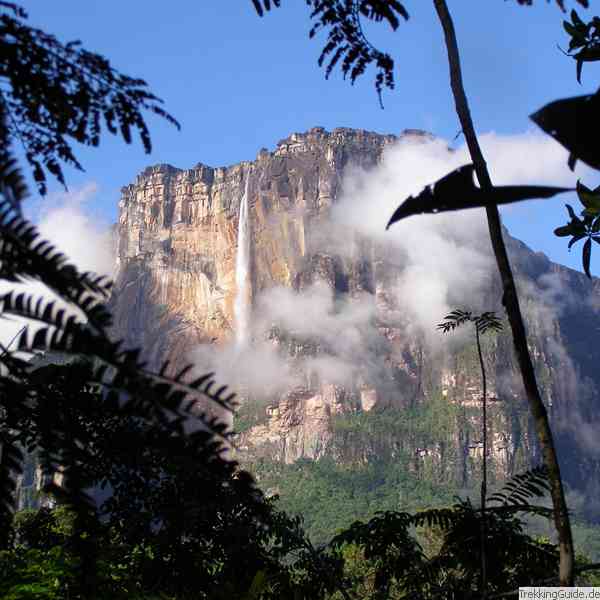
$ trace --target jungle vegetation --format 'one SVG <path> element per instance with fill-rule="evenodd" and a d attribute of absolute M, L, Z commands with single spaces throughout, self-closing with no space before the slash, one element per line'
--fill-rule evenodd
<path fill-rule="evenodd" d="M 521 584 L 570 582 L 592 571 L 585 558 L 574 556 L 570 522 L 551 434 L 529 357 L 517 296 L 503 242 L 497 208 L 497 192 L 491 182 L 475 136 L 462 83 L 453 25 L 444 0 L 433 0 L 445 33 L 457 109 L 481 186 L 480 203 L 485 205 L 504 287 L 504 301 L 546 463 L 517 476 L 484 498 L 485 510 L 463 498 L 442 507 L 400 512 L 397 506 L 384 506 L 318 544 L 307 535 L 301 518 L 279 510 L 275 499 L 264 494 L 250 475 L 224 456 L 225 428 L 212 411 L 194 412 L 199 396 L 207 406 L 233 411 L 235 398 L 209 374 L 191 381 L 188 368 L 169 378 L 166 364 L 157 374 L 146 370 L 138 349 L 128 349 L 108 334 L 112 318 L 105 305 L 110 292 L 110 282 L 91 273 L 82 273 L 22 216 L 21 205 L 28 192 L 12 149 L 20 143 L 41 195 L 49 175 L 63 182 L 62 164 L 80 167 L 71 142 L 97 146 L 107 131 L 130 143 L 135 132 L 148 152 L 152 143 L 143 115 L 152 112 L 179 126 L 142 80 L 118 73 L 105 58 L 28 26 L 26 12 L 15 3 L 0 1 L 0 157 L 0 278 L 9 283 L 38 280 L 84 317 L 70 316 L 43 298 L 10 291 L 2 296 L 2 316 L 14 316 L 42 326 L 33 333 L 26 326 L 12 346 L 0 348 L 0 596 L 7 599 L 102 598 L 218 598 L 262 599 L 484 597 L 513 591 Z M 409 13 L 398 0 L 306 0 L 316 24 L 311 35 L 324 28 L 329 36 L 321 60 L 330 72 L 339 61 L 345 74 L 356 80 L 372 62 L 377 67 L 375 89 L 393 88 L 392 59 L 369 44 L 360 27 L 360 18 L 388 23 L 394 30 Z M 572 129 L 586 119 L 572 119 L 573 111 L 588 111 L 596 96 L 582 108 L 576 101 L 545 112 L 536 122 L 550 125 L 574 157 L 594 165 L 595 138 Z M 26 452 L 37 454 L 44 482 L 42 507 L 15 514 L 16 478 L 23 471 Z M 583 221 L 572 213 L 568 233 L 584 242 L 583 261 L 589 268 L 590 242 L 596 240 L 596 192 L 581 188 L 585 214 Z M 596 58 L 597 22 L 580 23 L 573 18 L 570 25 L 579 77 L 582 63 Z M 521 518 L 528 515 L 555 519 L 560 544 L 526 534 Z M 33 359 L 57 353 L 70 357 L 64 364 L 39 364 Z M 281 4 L 279 0 L 252 0 L 259 14 Z M 443 194 L 430 200 L 452 210 Z M 538 502 L 549 491 L 554 507 Z M 324 478 L 336 467 L 322 465 Z M 482 577 L 482 558 L 485 553 L 486 574 Z"/>

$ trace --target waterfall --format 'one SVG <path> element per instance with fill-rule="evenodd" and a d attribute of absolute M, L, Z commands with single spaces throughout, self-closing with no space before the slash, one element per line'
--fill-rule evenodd
<path fill-rule="evenodd" d="M 243 194 L 240 205 L 235 276 L 236 280 L 236 296 L 234 306 L 234 313 L 236 332 L 236 344 L 239 349 L 246 346 L 249 340 L 250 293 L 250 243 L 248 209 L 249 195 L 249 177 L 247 177 Z"/>

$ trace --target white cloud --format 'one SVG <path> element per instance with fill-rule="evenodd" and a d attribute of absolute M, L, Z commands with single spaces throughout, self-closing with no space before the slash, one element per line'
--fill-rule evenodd
<path fill-rule="evenodd" d="M 342 384 L 349 383 L 356 374 L 356 359 L 361 356 L 361 364 L 365 366 L 365 350 L 375 332 L 369 325 L 374 312 L 374 302 L 365 295 L 350 302 L 339 303 L 334 301 L 331 291 L 323 284 L 315 284 L 300 294 L 288 288 L 276 287 L 266 291 L 261 297 L 254 313 L 252 345 L 242 346 L 232 343 L 216 348 L 211 345 L 201 345 L 195 350 L 192 360 L 199 371 L 214 371 L 219 381 L 225 381 L 243 396 L 268 397 L 282 393 L 294 387 L 307 385 L 307 379 L 316 376 L 323 381 Z M 273 328 L 292 338 L 290 345 L 308 343 L 319 348 L 316 356 L 307 356 L 303 353 L 290 361 L 287 348 L 281 348 L 278 340 L 269 335 Z"/>
<path fill-rule="evenodd" d="M 288 388 L 301 382 L 277 347 L 268 340 L 263 338 L 257 338 L 251 346 L 241 347 L 234 343 L 224 345 L 217 348 L 209 344 L 198 346 L 191 357 L 198 373 L 215 372 L 217 381 L 225 382 L 237 393 L 244 395 L 258 395 L 267 397 L 273 394 L 282 393 Z"/>
<path fill-rule="evenodd" d="M 57 195 L 41 205 L 40 217 L 38 227 L 42 238 L 49 240 L 58 248 L 82 271 L 90 271 L 105 275 L 112 276 L 115 268 L 115 259 L 111 233 L 109 224 L 96 216 L 89 203 L 98 195 L 98 186 L 93 182 L 71 192 Z"/>
<path fill-rule="evenodd" d="M 278 287 L 270 289 L 258 300 L 258 320 L 264 317 L 260 326 L 265 329 L 272 325 L 279 327 L 300 339 L 304 339 L 323 344 L 337 354 L 358 351 L 362 342 L 362 332 L 374 315 L 374 304 L 366 294 L 353 297 L 350 301 L 336 302 L 331 289 L 325 283 L 316 283 L 299 293 L 288 288 Z"/>
<path fill-rule="evenodd" d="M 350 172 L 344 180 L 344 191 L 333 211 L 333 221 L 342 231 L 321 233 L 320 238 L 333 240 L 336 247 L 343 247 L 343 240 L 349 239 L 348 230 L 354 231 L 390 249 L 388 253 L 396 254 L 401 273 L 396 288 L 399 305 L 412 317 L 412 322 L 425 332 L 430 332 L 451 307 L 477 301 L 496 273 L 484 211 L 477 209 L 433 215 L 413 216 L 395 224 L 386 232 L 385 227 L 395 208 L 410 195 L 416 195 L 424 188 L 458 167 L 471 161 L 465 144 L 451 151 L 445 140 L 414 137 L 405 137 L 385 152 L 382 163 L 370 171 L 356 170 Z M 549 137 L 536 133 L 529 132 L 515 135 L 482 134 L 480 140 L 494 183 L 498 185 L 529 184 L 573 186 L 577 176 L 587 170 L 584 166 L 574 175 L 567 166 L 567 152 Z"/>
<path fill-rule="evenodd" d="M 550 137 L 538 132 L 527 132 L 515 135 L 503 135 L 490 132 L 479 137 L 481 147 L 489 168 L 492 180 L 495 185 L 529 184 L 552 185 L 570 187 L 574 186 L 577 178 L 586 176 L 594 171 L 579 161 L 574 173 L 568 167 L 568 152 Z M 466 163 L 470 162 L 466 149 L 463 145 L 459 150 Z"/>

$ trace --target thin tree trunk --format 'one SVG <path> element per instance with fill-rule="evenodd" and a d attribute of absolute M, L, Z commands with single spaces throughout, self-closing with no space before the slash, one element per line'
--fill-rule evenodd
<path fill-rule="evenodd" d="M 557 456 L 546 410 L 539 392 L 529 351 L 515 284 L 502 234 L 501 222 L 497 206 L 486 206 L 488 225 L 492 245 L 503 286 L 503 303 L 506 309 L 513 336 L 514 345 L 527 397 L 535 423 L 539 442 L 548 472 L 554 511 L 554 520 L 558 535 L 560 555 L 559 580 L 561 586 L 572 586 L 574 554 L 571 530 Z M 449 63 L 451 86 L 455 101 L 456 109 L 481 188 L 490 189 L 492 184 L 482 152 L 477 139 L 463 85 L 459 54 L 453 22 L 445 0 L 432 0 L 443 28 Z"/>
<path fill-rule="evenodd" d="M 482 418 L 483 424 L 482 429 L 483 437 L 482 460 L 481 504 L 481 595 L 484 600 L 487 598 L 487 571 L 486 540 L 487 530 L 486 523 L 486 507 L 487 485 L 487 381 L 480 340 L 480 335 L 477 323 L 475 323 L 477 348 L 482 378 L 482 390 L 483 394 L 482 401 Z"/>

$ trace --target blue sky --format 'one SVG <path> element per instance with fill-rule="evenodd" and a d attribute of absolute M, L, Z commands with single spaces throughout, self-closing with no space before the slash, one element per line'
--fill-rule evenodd
<path fill-rule="evenodd" d="M 449 87 L 445 48 L 432 2 L 405 0 L 412 18 L 393 34 L 378 24 L 366 28 L 371 39 L 396 57 L 396 90 L 384 94 L 385 110 L 380 109 L 369 73 L 353 87 L 336 72 L 328 82 L 316 64 L 322 41 L 308 41 L 309 11 L 301 0 L 284 0 L 282 8 L 260 19 L 248 0 L 135 0 L 119 1 L 32 0 L 21 2 L 30 15 L 30 24 L 55 34 L 62 42 L 80 38 L 86 48 L 107 56 L 115 67 L 129 75 L 144 78 L 182 125 L 181 132 L 158 119 L 149 117 L 154 149 L 150 156 L 144 154 L 139 143 L 129 146 L 107 135 L 98 149 L 77 148 L 86 173 L 66 170 L 68 185 L 74 190 L 94 182 L 97 187 L 92 211 L 103 218 L 114 222 L 120 187 L 129 183 L 147 165 L 164 162 L 186 169 L 199 162 L 217 166 L 253 159 L 262 146 L 272 150 L 279 139 L 315 126 L 361 128 L 386 133 L 399 133 L 405 128 L 422 128 L 451 141 L 460 130 Z M 512 0 L 450 0 L 462 54 L 465 84 L 478 131 L 509 135 L 536 130 L 527 116 L 552 99 L 594 91 L 599 76 L 595 64 L 584 66 L 583 87 L 576 83 L 574 62 L 559 52 L 557 43 L 566 48 L 568 41 L 560 23 L 564 17 L 554 3 L 537 0 L 534 7 L 522 7 Z M 564 240 L 553 237 L 551 229 L 565 222 L 567 194 L 551 201 L 529 203 L 505 213 L 505 222 L 513 234 L 554 260 L 580 269 L 580 249 L 568 254 Z M 598 184 L 598 177 L 586 175 L 585 183 Z M 50 191 L 60 192 L 60 186 L 53 184 Z M 578 7 L 582 18 L 590 13 Z M 600 263 L 592 257 L 592 270 Z"/>

